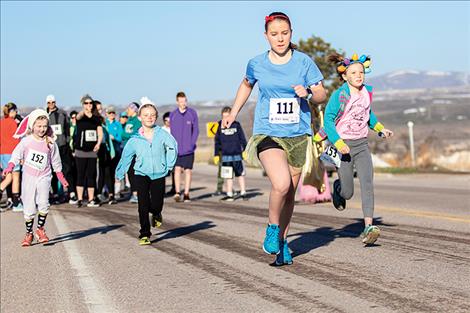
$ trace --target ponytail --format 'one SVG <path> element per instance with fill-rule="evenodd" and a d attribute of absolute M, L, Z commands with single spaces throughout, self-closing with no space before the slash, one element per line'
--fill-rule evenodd
<path fill-rule="evenodd" d="M 328 62 L 333 64 L 340 80 L 340 81 L 344 81 L 342 75 L 345 71 L 346 68 L 344 66 L 344 71 L 341 67 L 342 62 L 344 61 L 344 57 L 338 53 L 336 52 L 335 52 L 327 56 L 327 58 Z"/>

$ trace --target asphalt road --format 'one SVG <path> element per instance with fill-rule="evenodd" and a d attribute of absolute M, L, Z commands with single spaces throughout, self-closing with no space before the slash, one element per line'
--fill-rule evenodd
<path fill-rule="evenodd" d="M 376 222 L 383 232 L 375 246 L 363 247 L 359 237 L 362 227 L 359 185 L 354 197 L 343 212 L 337 212 L 330 203 L 318 204 L 299 203 L 296 207 L 288 241 L 294 257 L 294 265 L 272 268 L 273 257 L 265 254 L 261 247 L 266 224 L 269 183 L 259 170 L 248 169 L 247 183 L 251 198 L 247 201 L 238 200 L 232 203 L 223 203 L 211 195 L 215 188 L 216 167 L 196 164 L 191 203 L 175 203 L 170 197 L 165 200 L 163 228 L 153 230 L 152 245 L 143 247 L 137 244 L 138 224 L 136 205 L 123 202 L 113 206 L 105 205 L 99 208 L 78 208 L 68 205 L 52 206 L 46 226 L 51 242 L 22 249 L 20 242 L 24 234 L 23 215 L 9 211 L 1 214 L 1 312 L 274 312 L 469 312 L 470 302 L 470 175 L 396 175 L 380 174 L 375 176 Z"/>

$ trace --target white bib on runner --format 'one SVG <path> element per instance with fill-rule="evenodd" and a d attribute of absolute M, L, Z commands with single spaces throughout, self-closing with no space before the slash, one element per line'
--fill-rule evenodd
<path fill-rule="evenodd" d="M 328 145 L 327 147 L 322 154 L 321 153 L 320 159 L 333 165 L 337 167 L 338 168 L 340 168 L 341 162 L 341 153 L 332 145 Z"/>
<path fill-rule="evenodd" d="M 24 164 L 35 169 L 40 171 L 44 170 L 47 164 L 48 160 L 48 158 L 47 153 L 43 153 L 32 149 L 29 149 L 28 154 L 24 162 Z"/>
<path fill-rule="evenodd" d="M 97 140 L 97 131 L 95 130 L 86 130 L 85 133 L 85 141 L 90 142 L 96 142 Z"/>
<path fill-rule="evenodd" d="M 233 170 L 232 166 L 222 166 L 221 169 L 221 178 L 229 179 L 233 178 Z"/>
<path fill-rule="evenodd" d="M 275 124 L 288 124 L 299 123 L 300 119 L 300 107 L 299 103 L 298 98 L 271 98 L 270 101 L 269 118 L 269 122 Z"/>
<path fill-rule="evenodd" d="M 64 134 L 62 132 L 62 125 L 58 124 L 54 124 L 56 125 L 50 125 L 50 126 L 52 129 L 55 135 L 60 135 Z"/>
<path fill-rule="evenodd" d="M 133 131 L 133 124 L 126 124 L 125 127 L 125 132 L 128 133 L 132 133 Z"/>

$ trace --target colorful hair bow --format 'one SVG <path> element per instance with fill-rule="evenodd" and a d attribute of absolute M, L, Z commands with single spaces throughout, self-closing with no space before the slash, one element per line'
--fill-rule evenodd
<path fill-rule="evenodd" d="M 355 52 L 350 59 L 346 58 L 341 61 L 337 67 L 337 71 L 341 74 L 342 74 L 347 70 L 348 66 L 355 63 L 359 63 L 363 64 L 364 68 L 364 70 L 366 74 L 371 72 L 370 65 L 371 65 L 371 61 L 370 56 L 362 55 L 359 57 Z"/>
<path fill-rule="evenodd" d="M 274 16 L 265 16 L 265 23 L 267 23 L 274 20 Z"/>

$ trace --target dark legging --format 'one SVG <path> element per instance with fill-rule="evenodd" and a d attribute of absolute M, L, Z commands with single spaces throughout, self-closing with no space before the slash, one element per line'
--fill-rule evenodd
<path fill-rule="evenodd" d="M 75 160 L 74 160 L 69 146 L 67 145 L 59 147 L 59 152 L 61 159 L 62 167 L 62 171 L 66 179 L 69 184 L 68 191 L 71 192 L 75 192 L 75 171 L 76 173 L 75 164 Z M 51 183 L 53 192 L 54 194 L 58 194 L 58 179 L 54 171 Z"/>
<path fill-rule="evenodd" d="M 152 180 L 147 176 L 135 175 L 134 180 L 138 195 L 138 207 L 140 226 L 140 234 L 139 238 L 151 236 L 150 228 L 149 213 L 156 214 L 160 213 L 162 210 L 164 201 L 165 185 L 165 178 L 163 177 L 158 179 Z"/>
<path fill-rule="evenodd" d="M 96 174 L 97 158 L 84 158 L 76 157 L 77 179 L 77 186 L 82 187 L 86 186 L 88 188 L 95 188 L 96 182 Z"/>
<path fill-rule="evenodd" d="M 115 177 L 115 171 L 119 161 L 121 155 L 116 155 L 112 160 L 110 154 L 105 147 L 103 152 L 100 148 L 98 155 L 98 163 L 99 167 L 98 180 L 98 186 L 97 193 L 103 193 L 104 186 L 107 185 L 108 193 L 114 195 L 115 191 L 114 189 Z"/>
<path fill-rule="evenodd" d="M 133 192 L 137 191 L 135 180 L 135 173 L 134 169 L 135 161 L 135 157 L 133 158 L 128 171 L 127 173 L 128 175 L 131 187 L 131 191 Z"/>

